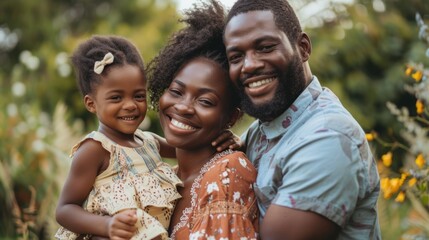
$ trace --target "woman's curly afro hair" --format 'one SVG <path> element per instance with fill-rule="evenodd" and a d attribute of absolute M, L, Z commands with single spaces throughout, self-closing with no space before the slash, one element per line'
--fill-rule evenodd
<path fill-rule="evenodd" d="M 223 6 L 215 0 L 210 0 L 210 3 L 201 3 L 201 5 L 194 4 L 194 7 L 185 11 L 185 17 L 178 21 L 186 23 L 186 27 L 180 30 L 170 38 L 167 44 L 153 60 L 148 65 L 146 71 L 148 78 L 148 88 L 150 96 L 150 102 L 157 111 L 159 99 L 164 92 L 169 86 L 175 76 L 184 64 L 197 57 L 205 57 L 219 64 L 225 71 L 227 76 L 228 68 L 228 63 L 223 42 L 223 31 L 225 24 L 225 12 Z M 233 99 L 233 105 L 238 106 L 239 99 Z"/>

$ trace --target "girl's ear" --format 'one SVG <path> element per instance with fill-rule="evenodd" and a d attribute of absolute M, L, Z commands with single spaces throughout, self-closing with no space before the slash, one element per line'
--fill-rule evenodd
<path fill-rule="evenodd" d="M 86 109 L 90 112 L 95 114 L 96 112 L 95 104 L 94 101 L 90 95 L 85 95 L 84 98 L 84 102 Z"/>

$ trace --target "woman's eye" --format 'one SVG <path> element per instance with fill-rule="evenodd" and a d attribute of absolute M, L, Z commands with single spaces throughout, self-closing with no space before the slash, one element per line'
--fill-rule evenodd
<path fill-rule="evenodd" d="M 214 106 L 214 104 L 211 100 L 207 99 L 200 99 L 199 102 L 204 106 Z"/>
<path fill-rule="evenodd" d="M 168 89 L 169 93 L 175 96 L 181 96 L 182 95 L 180 91 L 176 89 L 169 89 L 169 91 Z"/>

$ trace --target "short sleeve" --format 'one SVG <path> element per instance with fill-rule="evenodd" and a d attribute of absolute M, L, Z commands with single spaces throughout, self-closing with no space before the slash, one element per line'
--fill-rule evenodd
<path fill-rule="evenodd" d="M 340 226 L 344 226 L 347 220 L 352 214 L 355 208 L 359 196 L 365 192 L 364 188 L 366 179 L 364 175 L 364 161 L 361 159 L 358 147 L 351 139 L 344 135 L 335 131 L 327 130 L 325 132 L 312 135 L 300 140 L 300 142 L 295 145 L 299 146 L 285 158 L 281 160 L 278 166 L 282 176 L 281 183 L 277 194 L 272 203 L 274 204 L 302 210 L 309 210 L 315 212 L 324 216 L 336 223 Z"/>
<path fill-rule="evenodd" d="M 198 194 L 197 209 L 194 213 L 191 219 L 190 239 L 241 239 L 239 238 L 253 239 L 257 239 L 258 219 L 258 213 L 255 195 L 253 185 L 256 179 L 256 171 L 243 152 L 235 152 L 219 160 L 204 176 L 201 182 L 201 187 Z"/>

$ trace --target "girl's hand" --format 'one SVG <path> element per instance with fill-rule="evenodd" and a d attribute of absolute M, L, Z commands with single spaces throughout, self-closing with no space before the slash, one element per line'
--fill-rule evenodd
<path fill-rule="evenodd" d="M 215 147 L 218 152 L 222 152 L 224 150 L 229 149 L 240 150 L 241 147 L 242 149 L 242 143 L 239 137 L 240 136 L 235 135 L 231 130 L 227 129 L 226 129 L 212 142 L 212 146 Z"/>
<path fill-rule="evenodd" d="M 136 211 L 131 209 L 127 209 L 116 214 L 108 220 L 108 234 L 111 240 L 128 240 L 132 238 L 135 233 L 137 229 L 135 225 L 137 221 Z"/>

